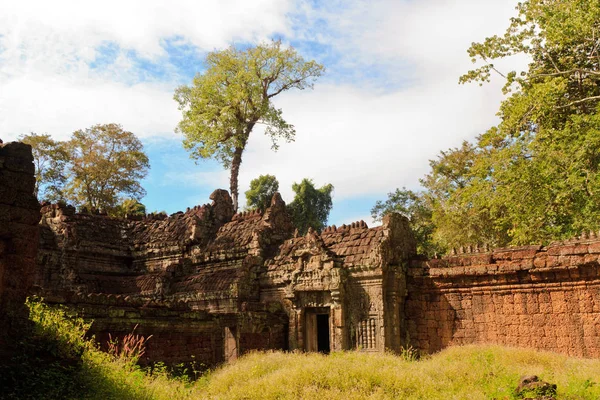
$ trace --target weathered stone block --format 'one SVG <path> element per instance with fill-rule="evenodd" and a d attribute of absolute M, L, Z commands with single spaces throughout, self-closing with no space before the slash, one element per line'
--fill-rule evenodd
<path fill-rule="evenodd" d="M 33 162 L 28 162 L 22 158 L 18 157 L 4 156 L 0 155 L 0 167 L 10 171 L 24 174 L 34 176 L 35 172 L 35 167 Z"/>
<path fill-rule="evenodd" d="M 589 244 L 588 247 L 588 252 L 591 253 L 597 254 L 600 253 L 600 241 L 596 242 L 594 242 Z"/>

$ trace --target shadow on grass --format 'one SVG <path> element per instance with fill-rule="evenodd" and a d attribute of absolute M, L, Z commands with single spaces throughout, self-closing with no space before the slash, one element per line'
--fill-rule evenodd
<path fill-rule="evenodd" d="M 8 351 L 11 355 L 0 360 L 0 399 L 30 400 L 71 399 L 148 399 L 152 397 L 140 394 L 140 390 L 134 390 L 109 378 L 100 368 L 85 362 L 82 358 L 82 354 L 77 355 L 65 354 L 61 349 L 60 341 L 30 333 Z"/>
<path fill-rule="evenodd" d="M 128 363 L 115 361 L 108 355 L 99 351 L 93 341 L 85 337 L 89 324 L 79 317 L 71 315 L 65 308 L 48 306 L 40 299 L 28 299 L 26 304 L 29 308 L 31 324 L 22 337 L 13 341 L 0 359 L 0 399 L 38 400 L 53 399 L 146 399 L 153 398 L 142 385 L 134 385 L 145 374 L 134 365 L 136 360 L 130 359 Z"/>

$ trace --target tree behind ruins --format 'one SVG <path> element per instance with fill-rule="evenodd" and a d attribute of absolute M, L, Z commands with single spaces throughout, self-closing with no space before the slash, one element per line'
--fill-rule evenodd
<path fill-rule="evenodd" d="M 433 222 L 435 226 L 433 237 L 444 247 L 452 248 L 476 243 L 501 246 L 541 243 L 578 236 L 583 231 L 597 231 L 600 227 L 600 50 L 598 38 L 600 30 L 600 3 L 582 0 L 548 1 L 528 0 L 517 5 L 518 15 L 510 20 L 508 29 L 502 34 L 492 36 L 469 47 L 469 55 L 478 66 L 461 77 L 460 82 L 487 83 L 493 74 L 505 81 L 504 92 L 507 96 L 499 108 L 500 123 L 479 136 L 474 142 L 442 152 L 431 164 L 431 172 L 421 181 L 431 201 Z M 515 55 L 529 56 L 530 63 L 523 72 L 501 70 L 498 60 Z"/>
<path fill-rule="evenodd" d="M 67 178 L 65 170 L 69 160 L 69 156 L 66 150 L 64 143 L 53 139 L 49 134 L 39 134 L 32 132 L 29 134 L 19 136 L 19 141 L 31 146 L 34 160 L 36 181 L 35 190 L 35 195 L 38 199 L 50 201 L 58 201 L 64 199 L 64 188 Z"/>
<path fill-rule="evenodd" d="M 281 93 L 293 88 L 301 89 L 312 88 L 315 79 L 324 72 L 323 66 L 314 61 L 306 61 L 291 47 L 284 47 L 280 41 L 272 41 L 242 50 L 232 46 L 227 49 L 209 53 L 205 61 L 207 69 L 194 78 L 191 86 L 184 85 L 177 88 L 174 96 L 183 115 L 176 129 L 184 135 L 184 147 L 190 151 L 192 159 L 214 158 L 221 162 L 224 167 L 230 169 L 230 191 L 236 211 L 238 207 L 238 177 L 243 153 L 250 135 L 256 124 L 264 124 L 266 128 L 265 132 L 272 140 L 272 148 L 276 151 L 278 139 L 293 141 L 295 134 L 294 126 L 286 122 L 282 116 L 282 110 L 275 107 L 271 99 Z"/>
<path fill-rule="evenodd" d="M 245 192 L 247 207 L 251 209 L 258 209 L 263 211 L 270 206 L 273 195 L 279 190 L 279 183 L 275 176 L 267 174 L 268 175 L 261 175 L 250 182 L 250 189 Z"/>
<path fill-rule="evenodd" d="M 288 206 L 288 211 L 291 216 L 293 224 L 297 228 L 300 235 L 304 235 L 311 228 L 318 232 L 326 227 L 328 218 L 332 207 L 332 194 L 334 188 L 332 184 L 327 184 L 320 188 L 316 188 L 312 180 L 304 178 L 300 183 L 293 183 L 292 188 L 295 193 L 294 199 Z"/>
<path fill-rule="evenodd" d="M 117 209 L 120 202 L 126 197 L 138 200 L 146 194 L 140 183 L 147 174 L 149 167 L 148 158 L 143 149 L 142 143 L 132 132 L 126 131 L 118 124 L 103 124 L 74 132 L 66 145 L 69 156 L 68 181 L 65 190 L 66 198 L 81 207 L 85 207 L 89 209 L 104 210 L 111 213 Z"/>

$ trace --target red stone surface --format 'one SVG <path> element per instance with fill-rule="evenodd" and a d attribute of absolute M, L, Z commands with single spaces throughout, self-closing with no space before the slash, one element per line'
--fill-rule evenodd
<path fill-rule="evenodd" d="M 491 343 L 553 351 L 575 356 L 600 357 L 600 267 L 598 260 L 600 240 L 594 238 L 571 240 L 546 247 L 532 246 L 497 250 L 486 254 L 461 254 L 444 259 L 413 263 L 408 273 L 408 296 L 406 304 L 408 335 L 413 345 L 424 352 L 435 352 L 447 346 L 476 343 Z"/>

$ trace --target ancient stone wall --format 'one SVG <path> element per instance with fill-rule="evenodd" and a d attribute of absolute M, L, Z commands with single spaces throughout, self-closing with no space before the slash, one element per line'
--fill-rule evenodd
<path fill-rule="evenodd" d="M 90 332 L 105 345 L 109 333 L 114 337 L 126 336 L 137 324 L 136 333 L 151 336 L 144 361 L 159 361 L 174 363 L 196 361 L 210 366 L 254 349 L 297 349 L 326 352 L 353 348 L 368 351 L 399 350 L 405 291 L 406 262 L 415 254 L 415 244 L 406 219 L 397 215 L 385 218 L 381 227 L 369 228 L 363 221 L 293 237 L 293 227 L 282 198 L 276 193 L 268 210 L 233 214 L 231 200 L 226 191 L 216 191 L 211 197 L 214 202 L 169 216 L 151 216 L 141 219 L 119 219 L 101 215 L 79 214 L 71 207 L 64 205 L 45 205 L 42 210 L 41 234 L 37 279 L 41 294 L 50 302 L 70 305 L 85 317 L 94 320 Z"/>
<path fill-rule="evenodd" d="M 398 215 L 387 216 L 380 227 L 370 228 L 362 221 L 296 237 L 286 208 L 278 193 L 265 213 L 258 211 L 234 214 L 231 199 L 226 191 L 218 190 L 211 195 L 212 202 L 170 216 L 150 215 L 142 219 L 118 219 L 104 215 L 78 214 L 72 206 L 47 204 L 41 209 L 33 193 L 35 184 L 31 147 L 18 143 L 0 144 L 0 353 L 26 322 L 26 310 L 23 303 L 34 282 L 48 302 L 68 305 L 93 322 L 90 332 L 106 347 L 109 332 L 116 339 L 132 332 L 152 337 L 142 362 L 161 361 L 171 364 L 193 361 L 211 366 L 254 349 L 294 349 L 317 351 L 356 349 L 364 351 L 398 350 L 409 344 L 428 354 L 452 345 L 493 343 L 555 351 L 577 356 L 600 357 L 600 238 L 594 234 L 546 246 L 532 246 L 493 250 L 472 248 L 442 259 L 418 259 L 415 254 L 415 242 L 406 219 Z"/>
<path fill-rule="evenodd" d="M 600 241 L 592 234 L 581 238 L 548 246 L 530 246 L 456 255 L 440 260 L 414 261 L 408 272 L 408 296 L 406 304 L 407 328 L 407 341 L 424 352 L 435 352 L 447 346 L 476 343 L 492 343 L 554 351 L 576 356 L 600 357 Z"/>
<path fill-rule="evenodd" d="M 48 301 L 71 305 L 94 321 L 90 332 L 105 342 L 108 334 L 122 337 L 136 328 L 139 334 L 152 335 L 145 361 L 161 360 L 171 364 L 195 360 L 210 366 L 255 349 L 297 349 L 309 351 L 331 351 L 351 349 L 366 351 L 398 350 L 411 345 L 428 354 L 456 344 L 494 343 L 556 351 L 572 355 L 600 357 L 600 239 L 593 235 L 544 247 L 536 246 L 493 250 L 475 249 L 442 259 L 426 260 L 415 256 L 415 242 L 406 219 L 396 214 L 385 218 L 381 227 L 369 228 L 363 221 L 294 237 L 284 203 L 277 194 L 268 210 L 233 214 L 229 196 L 223 191 L 214 192 L 212 203 L 169 216 L 150 216 L 142 220 L 116 219 L 100 215 L 76 214 L 71 206 L 48 205 L 43 208 L 37 281 Z"/>
<path fill-rule="evenodd" d="M 22 330 L 27 320 L 27 313 L 24 303 L 26 297 L 33 283 L 36 266 L 36 255 L 38 244 L 38 224 L 40 217 L 40 206 L 34 194 L 35 183 L 33 159 L 30 146 L 15 142 L 3 144 L 0 141 L 0 356 L 5 349 L 8 341 Z"/>
<path fill-rule="evenodd" d="M 231 199 L 226 191 L 218 190 L 211 195 L 212 204 L 197 206 L 170 216 L 150 215 L 142 219 L 122 219 L 96 214 L 76 213 L 74 208 L 63 204 L 45 205 L 42 210 L 41 235 L 36 281 L 40 293 L 48 302 L 68 305 L 93 322 L 90 331 L 105 348 L 109 333 L 116 339 L 133 332 L 152 337 L 142 362 L 161 361 L 170 364 L 193 361 L 211 366 L 244 352 L 259 348 L 285 348 L 287 341 L 287 318 L 280 305 L 259 301 L 259 274 L 263 266 L 263 256 L 274 251 L 293 231 L 283 203 L 278 194 L 266 212 L 247 212 L 234 215 Z"/>

